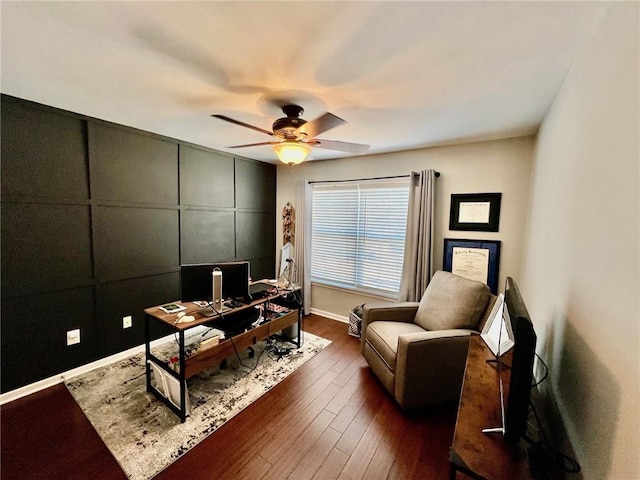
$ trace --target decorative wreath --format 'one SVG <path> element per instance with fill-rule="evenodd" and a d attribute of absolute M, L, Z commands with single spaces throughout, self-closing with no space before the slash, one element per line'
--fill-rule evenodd
<path fill-rule="evenodd" d="M 295 225 L 294 216 L 295 212 L 293 207 L 289 201 L 283 208 L 282 216 L 283 236 L 283 245 L 289 242 L 294 246 L 295 232 Z"/>

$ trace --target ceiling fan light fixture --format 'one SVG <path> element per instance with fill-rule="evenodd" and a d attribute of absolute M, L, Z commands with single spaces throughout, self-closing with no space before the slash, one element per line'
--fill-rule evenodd
<path fill-rule="evenodd" d="M 280 161 L 288 165 L 295 165 L 304 161 L 310 153 L 311 149 L 308 145 L 299 142 L 285 141 L 272 146 L 273 150 L 276 154 Z"/>

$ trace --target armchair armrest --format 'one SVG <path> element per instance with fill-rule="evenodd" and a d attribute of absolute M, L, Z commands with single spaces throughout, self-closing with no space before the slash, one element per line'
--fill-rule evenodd
<path fill-rule="evenodd" d="M 418 308 L 419 302 L 405 302 L 391 303 L 387 302 L 381 303 L 366 303 L 363 308 L 361 328 L 361 339 L 362 349 L 364 352 L 364 343 L 366 335 L 366 331 L 368 324 L 374 321 L 395 321 L 408 323 L 412 323 Z"/>
<path fill-rule="evenodd" d="M 459 395 L 463 379 L 470 336 L 478 333 L 473 330 L 463 329 L 450 329 L 452 330 L 428 331 L 401 335 L 398 339 L 395 397 L 403 408 L 410 408 L 416 405 L 428 403 L 435 404 L 455 400 Z"/>
<path fill-rule="evenodd" d="M 369 319 L 369 322 L 380 320 L 389 321 L 397 321 L 409 323 L 412 323 L 418 308 L 419 304 L 418 302 L 400 302 L 396 303 L 368 303 L 363 306 L 363 323 L 365 318 Z"/>

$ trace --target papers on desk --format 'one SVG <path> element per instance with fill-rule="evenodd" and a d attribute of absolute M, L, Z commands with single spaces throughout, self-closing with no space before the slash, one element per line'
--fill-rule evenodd
<path fill-rule="evenodd" d="M 179 305 L 175 303 L 173 303 L 169 304 L 163 305 L 159 307 L 163 312 L 168 313 L 175 313 L 186 310 L 186 307 Z"/>
<path fill-rule="evenodd" d="M 258 280 L 250 284 L 250 288 L 261 289 L 276 289 L 280 291 L 289 291 L 296 290 L 300 288 L 300 286 L 286 280 L 274 280 L 265 279 L 261 280 Z"/>

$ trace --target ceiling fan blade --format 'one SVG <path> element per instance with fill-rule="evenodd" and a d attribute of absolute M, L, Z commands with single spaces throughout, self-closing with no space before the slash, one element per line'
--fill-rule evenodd
<path fill-rule="evenodd" d="M 327 112 L 315 119 L 306 123 L 297 129 L 296 132 L 301 132 L 306 134 L 308 139 L 312 139 L 317 135 L 347 122 L 346 121 L 330 113 Z"/>
<path fill-rule="evenodd" d="M 216 114 L 212 114 L 211 116 L 231 123 L 248 128 L 255 130 L 259 132 L 264 133 L 270 136 L 273 136 L 273 132 L 268 131 L 261 128 L 233 119 L 223 115 Z"/>
<path fill-rule="evenodd" d="M 327 140 L 319 139 L 312 139 L 314 140 L 307 142 L 315 147 L 328 149 L 346 152 L 356 154 L 363 154 L 367 152 L 370 147 L 369 145 L 354 143 L 338 141 Z"/>
<path fill-rule="evenodd" d="M 258 146 L 271 145 L 275 145 L 280 143 L 282 142 L 263 142 L 247 144 L 228 146 L 225 148 L 240 148 Z"/>

